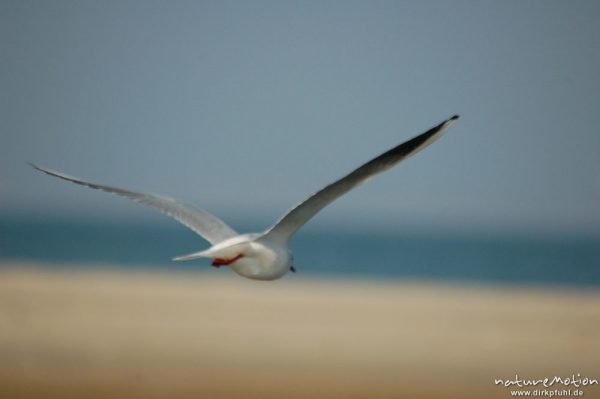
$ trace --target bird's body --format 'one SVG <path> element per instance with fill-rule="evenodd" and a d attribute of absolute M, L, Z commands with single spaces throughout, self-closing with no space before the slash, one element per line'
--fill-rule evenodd
<path fill-rule="evenodd" d="M 253 280 L 274 280 L 280 278 L 289 271 L 295 271 L 292 262 L 292 255 L 288 248 L 288 240 L 299 228 L 323 208 L 344 194 L 374 175 L 390 168 L 402 160 L 426 147 L 442 134 L 458 116 L 456 115 L 406 142 L 397 146 L 366 163 L 347 175 L 320 190 L 289 211 L 270 228 L 263 233 L 239 234 L 221 220 L 203 210 L 181 203 L 169 198 L 146 194 L 94 183 L 43 168 L 32 164 L 33 167 L 49 175 L 92 188 L 114 193 L 155 208 L 179 221 L 210 242 L 212 246 L 205 250 L 174 258 L 174 260 L 188 260 L 200 258 L 210 258 L 214 267 L 228 266 L 239 275 Z"/>
<path fill-rule="evenodd" d="M 226 240 L 203 251 L 188 255 L 175 258 L 175 260 L 187 260 L 203 257 L 213 259 L 213 266 L 228 266 L 236 273 L 244 277 L 257 280 L 272 280 L 280 278 L 292 267 L 291 256 L 286 243 L 278 243 L 261 234 L 244 234 Z"/>

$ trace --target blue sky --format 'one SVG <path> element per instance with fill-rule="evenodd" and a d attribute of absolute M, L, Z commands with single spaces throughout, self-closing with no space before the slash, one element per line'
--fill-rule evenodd
<path fill-rule="evenodd" d="M 472 229 L 600 233 L 600 133 L 595 125 L 600 103 L 600 3 L 592 1 L 413 1 L 174 1 L 4 1 L 0 2 L 2 114 L 0 121 L 0 214 L 130 220 L 162 220 L 162 216 L 121 199 L 42 176 L 24 164 L 29 161 L 103 183 L 168 195 L 201 206 L 231 222 L 249 220 L 265 228 L 290 206 L 374 156 L 458 112 L 462 118 L 435 145 L 335 202 L 308 225 L 312 228 L 353 225 L 396 229 L 425 228 Z"/>

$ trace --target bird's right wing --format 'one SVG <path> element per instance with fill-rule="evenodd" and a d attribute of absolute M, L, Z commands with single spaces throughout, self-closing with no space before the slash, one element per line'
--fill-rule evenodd
<path fill-rule="evenodd" d="M 173 199 L 165 197 L 140 193 L 119 188 L 102 185 L 66 175 L 62 173 L 46 169 L 30 163 L 32 167 L 46 174 L 81 185 L 126 197 L 134 201 L 154 208 L 178 221 L 192 230 L 214 245 L 227 239 L 239 235 L 234 230 L 218 218 L 207 212 L 187 204 L 180 203 Z"/>
<path fill-rule="evenodd" d="M 322 209 L 333 201 L 376 174 L 384 171 L 392 167 L 404 159 L 418 152 L 433 142 L 457 119 L 459 115 L 455 115 L 445 121 L 423 133 L 395 147 L 364 164 L 349 174 L 325 187 L 311 196 L 295 207 L 289 210 L 278 222 L 265 232 L 264 237 L 269 237 L 278 241 L 286 241 L 303 225 Z"/>

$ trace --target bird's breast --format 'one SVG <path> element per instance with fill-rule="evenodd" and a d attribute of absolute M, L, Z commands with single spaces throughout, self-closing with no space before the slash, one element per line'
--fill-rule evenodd
<path fill-rule="evenodd" d="M 260 280 L 274 280 L 280 278 L 289 270 L 290 264 L 289 254 L 287 248 L 282 246 L 258 241 L 250 242 L 243 255 L 229 266 L 238 274 L 251 279 Z"/>

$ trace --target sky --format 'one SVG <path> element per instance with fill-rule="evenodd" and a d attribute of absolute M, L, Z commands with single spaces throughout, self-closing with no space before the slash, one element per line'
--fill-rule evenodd
<path fill-rule="evenodd" d="M 462 118 L 434 145 L 336 201 L 309 223 L 308 228 L 363 226 L 386 229 L 450 229 L 600 234 L 600 133 L 595 125 L 600 104 L 600 2 L 592 1 L 51 1 L 0 1 L 0 116 L 0 216 L 5 217 L 43 217 L 130 221 L 162 221 L 164 217 L 128 201 L 43 176 L 26 165 L 28 161 L 102 183 L 171 196 L 207 209 L 230 223 L 249 223 L 265 229 L 293 204 L 375 156 L 456 113 Z"/>

